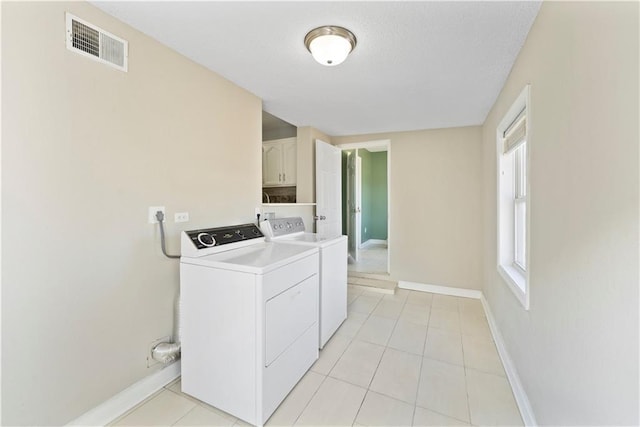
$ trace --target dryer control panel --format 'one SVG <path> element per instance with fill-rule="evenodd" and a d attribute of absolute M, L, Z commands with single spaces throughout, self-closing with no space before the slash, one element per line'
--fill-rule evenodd
<path fill-rule="evenodd" d="M 243 224 L 241 225 L 185 231 L 185 233 L 189 239 L 198 250 L 226 245 L 235 243 L 264 237 L 259 228 L 254 224 Z"/>

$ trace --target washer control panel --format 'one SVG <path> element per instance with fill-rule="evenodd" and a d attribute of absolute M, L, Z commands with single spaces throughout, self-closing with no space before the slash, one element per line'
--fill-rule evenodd
<path fill-rule="evenodd" d="M 273 237 L 276 237 L 305 231 L 305 226 L 303 221 L 301 217 L 289 217 L 285 218 L 278 218 L 270 219 L 266 221 L 268 229 L 268 233 Z"/>
<path fill-rule="evenodd" d="M 255 224 L 244 224 L 233 226 L 187 231 L 185 232 L 189 239 L 197 249 L 205 249 L 248 240 L 265 237 Z"/>

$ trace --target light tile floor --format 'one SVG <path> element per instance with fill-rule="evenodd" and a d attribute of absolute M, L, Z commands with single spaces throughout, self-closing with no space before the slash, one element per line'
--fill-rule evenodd
<path fill-rule="evenodd" d="M 283 402 L 266 424 L 274 426 L 411 426 L 452 425 L 519 425 L 523 424 L 489 329 L 481 304 L 478 300 L 445 296 L 399 289 L 392 295 L 370 292 L 349 286 L 349 317 L 321 352 L 320 357 Z M 179 379 L 115 421 L 112 425 L 234 426 L 246 424 L 232 416 L 181 393 Z"/>
<path fill-rule="evenodd" d="M 371 244 L 366 247 L 359 250 L 358 262 L 348 264 L 348 270 L 350 271 L 368 273 L 380 273 L 384 274 L 388 272 L 388 268 L 387 264 L 388 258 L 388 253 L 387 244 L 377 243 L 375 244 Z"/>

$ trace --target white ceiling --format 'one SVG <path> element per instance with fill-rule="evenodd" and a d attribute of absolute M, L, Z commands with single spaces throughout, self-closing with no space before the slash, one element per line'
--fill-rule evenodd
<path fill-rule="evenodd" d="M 382 2 L 305 2 L 242 2 L 156 2 L 135 1 L 131 2 L 93 2 L 96 6 L 262 98 L 264 110 L 297 126 L 313 126 L 330 135 L 343 135 L 475 125 L 482 124 L 502 87 L 540 7 L 540 2 L 412 2 L 408 1 Z M 306 50 L 302 40 L 308 31 L 322 25 L 338 25 L 350 29 L 359 40 L 356 48 L 344 63 L 334 68 L 318 65 Z"/>

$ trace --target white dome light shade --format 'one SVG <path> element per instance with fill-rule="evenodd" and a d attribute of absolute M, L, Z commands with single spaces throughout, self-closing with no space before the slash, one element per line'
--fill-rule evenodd
<path fill-rule="evenodd" d="M 343 62 L 356 45 L 356 40 L 354 35 L 348 30 L 341 27 L 331 26 L 327 26 L 317 28 L 308 33 L 305 38 L 305 45 L 317 62 L 326 66 L 334 66 Z"/>
<path fill-rule="evenodd" d="M 322 65 L 333 66 L 340 64 L 346 59 L 351 50 L 351 46 L 349 42 L 341 36 L 333 35 L 328 35 L 324 36 L 320 36 L 311 42 L 309 48 L 315 60 Z"/>

